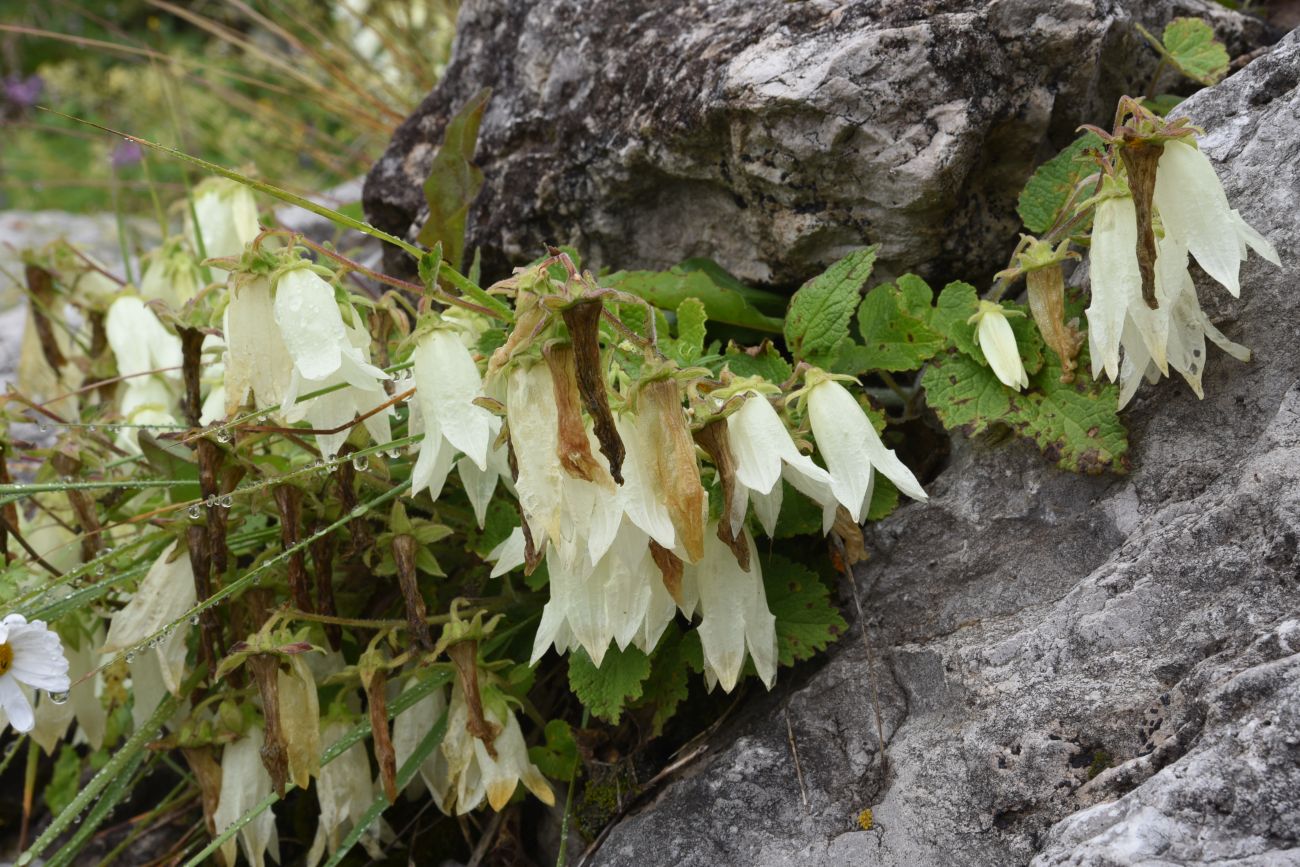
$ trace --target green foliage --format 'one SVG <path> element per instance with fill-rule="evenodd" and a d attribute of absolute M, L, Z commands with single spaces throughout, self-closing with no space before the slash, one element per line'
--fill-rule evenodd
<path fill-rule="evenodd" d="M 1168 62 L 1183 75 L 1203 85 L 1209 86 L 1217 83 L 1227 72 L 1230 60 L 1224 45 L 1216 39 L 1213 28 L 1206 22 L 1197 18 L 1183 17 L 1169 21 L 1156 48 Z"/>
<path fill-rule="evenodd" d="M 765 341 L 759 346 L 747 349 L 732 343 L 725 350 L 723 361 L 731 372 L 740 377 L 761 376 L 774 383 L 780 383 L 789 379 L 793 371 L 792 367 L 770 341 Z"/>
<path fill-rule="evenodd" d="M 1019 197 L 1018 212 L 1026 227 L 1035 234 L 1044 234 L 1059 221 L 1075 187 L 1095 170 L 1095 165 L 1083 154 L 1090 149 L 1100 149 L 1102 142 L 1095 133 L 1088 132 L 1078 138 L 1054 157 L 1039 167 L 1026 184 Z"/>
<path fill-rule="evenodd" d="M 544 775 L 556 779 L 568 779 L 574 769 L 577 758 L 577 746 L 571 726 L 563 720 L 554 719 L 547 722 L 544 731 L 545 742 L 529 749 L 529 758 Z"/>
<path fill-rule="evenodd" d="M 859 329 L 863 342 L 852 354 L 853 366 L 857 371 L 873 370 L 902 371 L 915 370 L 944 346 L 944 337 L 930 327 L 933 294 L 929 286 L 920 278 L 913 275 L 905 275 L 895 284 L 882 284 L 871 290 L 863 300 L 858 310 Z"/>
<path fill-rule="evenodd" d="M 823 365 L 829 364 L 848 334 L 851 318 L 859 303 L 860 292 L 872 273 L 876 255 L 876 247 L 872 246 L 851 253 L 803 285 L 792 298 L 787 312 L 784 331 L 788 347 L 795 359 Z"/>
<path fill-rule="evenodd" d="M 892 482 L 878 472 L 875 476 L 871 499 L 866 516 L 866 520 L 871 521 L 881 520 L 893 512 L 899 504 L 899 492 Z"/>
<path fill-rule="evenodd" d="M 445 260 L 457 271 L 461 269 L 464 252 L 466 223 L 469 208 L 482 186 L 484 178 L 482 171 L 473 161 L 482 116 L 491 93 L 490 88 L 482 88 L 448 121 L 442 143 L 433 159 L 429 175 L 424 184 L 425 197 L 429 207 L 429 216 L 419 235 L 419 241 L 429 247 L 440 243 Z"/>
<path fill-rule="evenodd" d="M 623 271 L 612 273 L 601 278 L 602 285 L 621 290 L 642 298 L 661 309 L 676 310 L 684 299 L 694 298 L 702 302 L 709 320 L 764 332 L 779 333 L 782 327 L 781 319 L 762 314 L 755 303 L 755 298 L 768 293 L 759 293 L 755 290 L 743 293 L 732 286 L 716 282 L 712 270 L 689 270 L 682 265 L 666 271 Z"/>
<path fill-rule="evenodd" d="M 967 283 L 955 282 L 945 287 L 941 293 L 932 320 L 934 327 L 944 334 L 961 351 L 987 367 L 987 361 L 976 341 L 976 327 L 968 321 L 979 308 L 979 296 L 974 288 Z M 1032 375 L 1042 368 L 1044 357 L 1043 341 L 1030 317 L 1022 315 L 1008 317 L 1026 373 Z M 1004 303 L 1004 307 L 1010 311 L 1027 312 L 1023 305 Z"/>
<path fill-rule="evenodd" d="M 59 750 L 50 779 L 43 791 L 43 797 L 52 814 L 59 815 L 75 799 L 79 785 L 81 769 L 81 760 L 74 748 L 65 744 Z"/>
<path fill-rule="evenodd" d="M 928 402 L 949 429 L 959 429 L 968 435 L 978 434 L 995 425 L 1005 425 L 1018 435 L 1031 440 L 1062 469 L 1094 475 L 1107 470 L 1121 473 L 1127 471 L 1127 433 L 1117 414 L 1117 387 L 1092 380 L 1080 364 L 1074 383 L 1062 383 L 1060 361 L 1050 352 L 1039 374 L 1031 376 L 1029 390 L 1022 395 L 999 382 L 990 369 L 958 351 L 952 350 L 940 356 L 922 377 Z"/>
<path fill-rule="evenodd" d="M 783 665 L 788 666 L 811 657 L 824 649 L 847 630 L 847 624 L 830 600 L 828 589 L 815 573 L 801 565 L 778 555 L 771 555 L 763 561 L 763 576 L 769 607 L 776 619 L 779 661 Z"/>
<path fill-rule="evenodd" d="M 697 631 L 683 632 L 676 623 L 670 623 L 651 657 L 651 671 L 644 683 L 643 693 L 635 706 L 652 708 L 651 736 L 661 735 L 664 726 L 675 714 L 681 702 L 688 697 L 691 672 L 700 673 L 703 669 L 702 647 Z"/>
<path fill-rule="evenodd" d="M 632 645 L 623 651 L 613 646 L 608 649 L 600 667 L 595 665 L 583 649 L 569 651 L 569 684 L 574 693 L 592 715 L 611 723 L 617 723 L 626 704 L 643 696 L 644 682 L 650 674 L 650 657 Z"/>
<path fill-rule="evenodd" d="M 667 353 L 685 367 L 694 363 L 703 355 L 706 331 L 707 315 L 704 303 L 697 298 L 687 298 L 682 300 L 676 309 L 676 338 L 664 341 Z"/>

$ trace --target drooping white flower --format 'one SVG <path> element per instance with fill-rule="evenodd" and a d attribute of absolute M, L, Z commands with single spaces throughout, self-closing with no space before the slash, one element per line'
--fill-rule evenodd
<path fill-rule="evenodd" d="M 232 298 L 226 312 L 225 331 L 227 346 L 225 377 L 228 414 L 233 414 L 252 391 L 259 409 L 278 405 L 284 418 L 291 423 L 306 419 L 317 430 L 335 430 L 389 401 L 382 382 L 390 377 L 369 363 L 370 337 L 359 321 L 345 323 L 332 287 L 311 269 L 296 266 L 281 273 L 274 287 L 262 277 L 240 274 L 232 283 Z M 391 406 L 364 419 L 365 428 L 378 443 L 391 440 L 390 418 L 393 413 Z M 317 435 L 317 443 L 326 458 L 334 457 L 351 432 L 347 427 L 334 433 Z M 330 388 L 329 392 L 301 400 L 299 396 Z"/>
<path fill-rule="evenodd" d="M 176 237 L 167 241 L 151 255 L 140 279 L 140 293 L 147 300 L 161 300 L 174 310 L 179 310 L 182 306 L 195 297 L 202 285 L 202 277 L 200 267 L 193 254 Z"/>
<path fill-rule="evenodd" d="M 532 659 L 533 664 L 553 645 L 560 654 L 580 645 L 598 667 L 612 642 L 623 650 L 631 643 L 648 652 L 653 649 L 675 612 L 675 605 L 663 587 L 662 576 L 649 550 L 650 537 L 624 517 L 617 528 L 614 540 L 596 562 L 592 563 L 587 553 L 571 559 L 553 556 L 553 547 L 547 557 L 550 595 L 535 637 Z"/>
<path fill-rule="evenodd" d="M 1274 264 L 1281 265 L 1276 248 L 1248 225 L 1231 206 L 1211 162 L 1194 144 L 1180 140 L 1166 141 L 1158 163 L 1153 201 L 1159 212 L 1166 234 L 1182 243 L 1205 271 L 1237 298 L 1240 294 L 1239 269 L 1249 247 Z"/>
<path fill-rule="evenodd" d="M 9 614 L 0 621 L 0 708 L 14 729 L 20 732 L 31 731 L 35 723 L 32 706 L 22 686 L 43 690 L 65 698 L 71 684 L 68 675 L 69 666 L 58 635 L 49 629 L 43 620 L 28 622 L 21 614 Z"/>
<path fill-rule="evenodd" d="M 526 744 L 514 713 L 502 702 L 484 701 L 484 719 L 498 730 L 490 751 L 484 742 L 468 732 L 469 708 L 459 681 L 453 687 L 448 715 L 448 729 L 441 746 L 454 793 L 453 807 L 456 814 L 463 815 L 479 807 L 485 800 L 495 810 L 500 810 L 508 803 L 519 783 L 523 783 L 532 794 L 548 806 L 554 806 L 554 794 L 544 777 L 529 759 Z"/>
<path fill-rule="evenodd" d="M 750 571 L 742 569 L 730 548 L 719 540 L 713 524 L 705 537 L 705 557 L 697 564 L 687 564 L 686 571 L 692 575 L 698 588 L 702 620 L 698 628 L 703 650 L 705 678 L 710 688 L 716 681 L 727 693 L 733 689 L 742 671 L 747 651 L 765 685 L 770 689 L 775 682 L 777 665 L 777 643 L 774 617 L 767 604 L 757 549 L 748 531 L 742 531 L 749 550 Z"/>
<path fill-rule="evenodd" d="M 315 867 L 327 851 L 332 854 L 337 850 L 345 833 L 363 819 L 377 794 L 364 744 L 358 741 L 328 764 L 321 767 L 316 790 L 319 812 L 317 832 L 307 856 L 308 867 Z M 324 722 L 320 731 L 320 744 L 332 745 L 348 733 L 350 726 L 339 720 Z M 380 822 L 377 818 L 360 841 L 372 857 L 378 859 L 383 856 L 378 846 Z M 399 768 L 405 758 L 398 752 Z"/>
<path fill-rule="evenodd" d="M 808 417 L 818 449 L 824 459 L 831 477 L 831 489 L 836 499 L 859 523 L 869 507 L 875 471 L 882 472 L 903 494 L 923 502 L 929 498 L 912 473 L 892 451 L 886 448 L 862 408 L 850 393 L 835 380 L 827 378 L 809 387 L 806 397 Z"/>
<path fill-rule="evenodd" d="M 125 423 L 136 425 L 168 425 L 177 423 L 174 411 L 179 387 L 182 356 L 180 340 L 165 328 L 153 311 L 136 295 L 121 295 L 110 305 L 105 318 L 105 333 L 116 360 L 119 374 L 122 378 L 120 412 Z M 134 428 L 123 431 L 119 439 L 121 445 L 136 451 L 137 432 Z"/>
<path fill-rule="evenodd" d="M 193 211 L 198 223 L 187 213 L 185 221 L 185 234 L 192 248 L 207 258 L 238 257 L 260 232 L 256 201 L 251 190 L 240 183 L 223 178 L 212 178 L 199 185 L 194 192 Z"/>
<path fill-rule="evenodd" d="M 220 336 L 209 334 L 204 337 L 201 350 L 204 363 L 200 372 L 200 382 L 207 395 L 204 399 L 201 407 L 199 423 L 205 425 L 226 418 L 225 371 L 224 365 L 225 343 Z"/>
<path fill-rule="evenodd" d="M 102 653 L 118 653 L 136 647 L 178 620 L 196 604 L 197 597 L 194 576 L 188 553 L 173 541 L 153 563 L 128 603 L 112 617 Z M 155 655 L 163 685 L 174 695 L 180 695 L 187 652 L 187 638 L 191 628 L 187 622 L 182 622 L 169 632 L 147 653 Z M 146 717 L 154 710 L 137 694 L 136 699 Z"/>
<path fill-rule="evenodd" d="M 501 470 L 504 455 L 494 455 L 492 445 L 500 428 L 500 420 L 473 401 L 483 394 L 482 377 L 469 349 L 454 330 L 437 327 L 419 339 L 412 354 L 416 394 L 411 404 L 413 413 L 419 415 L 418 425 L 425 433 L 413 473 L 412 496 L 427 488 L 434 499 L 438 497 L 457 451 L 463 453 L 472 467 L 467 469 L 462 461 L 461 477 L 472 497 L 477 497 L 474 507 L 487 507 L 481 493 L 485 489 L 489 500 Z"/>
<path fill-rule="evenodd" d="M 401 768 L 416 750 L 427 733 L 448 707 L 446 689 L 439 687 L 394 718 L 392 740 L 397 766 Z M 441 746 L 432 751 L 419 768 L 420 779 L 442 812 L 450 814 L 454 806 L 450 798 L 453 782 L 444 750 Z M 417 684 L 413 679 L 407 686 L 407 691 Z M 447 736 L 452 735 L 449 727 Z"/>
<path fill-rule="evenodd" d="M 1008 320 L 1007 310 L 1000 304 L 982 299 L 978 312 L 971 317 L 970 322 L 976 326 L 974 338 L 976 345 L 980 347 L 998 379 L 1006 386 L 1020 391 L 1028 386 L 1028 378 L 1018 348 L 1015 336 Z"/>
<path fill-rule="evenodd" d="M 752 393 L 736 412 L 727 418 L 729 441 L 735 464 L 739 521 L 733 513 L 733 534 L 738 533 L 745 513 L 745 501 L 752 500 L 761 525 L 770 537 L 774 532 L 783 494 L 782 479 L 784 473 L 799 478 L 799 483 L 830 495 L 831 476 L 807 456 L 800 453 L 785 425 L 766 397 Z"/>
<path fill-rule="evenodd" d="M 272 792 L 272 781 L 261 760 L 260 751 L 264 743 L 264 734 L 261 726 L 253 726 L 245 735 L 224 748 L 220 763 L 222 774 L 220 798 L 213 819 L 217 834 L 222 833 Z M 235 864 L 237 838 L 248 862 L 255 867 L 265 867 L 265 855 L 268 849 L 275 860 L 279 861 L 278 833 L 273 812 L 269 808 L 241 828 L 237 835 L 224 843 L 221 849 L 226 864 Z"/>
<path fill-rule="evenodd" d="M 270 281 L 265 276 L 237 273 L 231 281 L 229 302 L 224 314 L 223 331 L 226 345 L 225 368 L 226 417 L 233 417 L 251 396 L 255 407 L 260 410 L 279 405 L 288 391 L 294 366 L 277 324 Z"/>

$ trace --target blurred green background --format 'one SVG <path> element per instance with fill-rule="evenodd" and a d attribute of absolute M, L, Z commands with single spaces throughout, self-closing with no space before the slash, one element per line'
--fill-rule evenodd
<path fill-rule="evenodd" d="M 381 153 L 392 131 L 436 82 L 445 65 L 454 28 L 457 0 L 208 0 L 172 3 L 160 0 L 4 0 L 0 22 L 0 209 L 153 212 L 156 203 L 180 199 L 194 174 L 174 161 L 141 154 L 138 147 L 39 108 L 44 107 L 175 147 L 214 162 L 251 173 L 300 193 L 319 192 L 362 174 Z"/>

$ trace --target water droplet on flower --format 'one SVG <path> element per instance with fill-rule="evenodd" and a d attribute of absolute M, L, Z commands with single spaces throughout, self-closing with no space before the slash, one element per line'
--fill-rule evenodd
<path fill-rule="evenodd" d="M 94 433 L 98 430 L 95 425 L 91 424 L 86 426 L 86 431 L 89 433 Z"/>
<path fill-rule="evenodd" d="M 228 509 L 233 506 L 233 496 L 230 494 L 224 494 L 219 501 L 219 505 L 223 508 Z"/>
<path fill-rule="evenodd" d="M 352 459 L 352 465 L 354 469 L 359 472 L 366 469 L 368 462 L 367 457 L 363 455 L 359 455 Z"/>
<path fill-rule="evenodd" d="M 69 698 L 69 693 L 66 691 L 59 691 L 57 692 L 48 692 L 47 695 L 51 702 L 57 705 L 65 704 Z"/>
<path fill-rule="evenodd" d="M 200 519 L 202 512 L 200 505 L 196 503 L 189 507 L 188 514 L 191 519 Z"/>
<path fill-rule="evenodd" d="M 43 433 L 49 432 L 50 428 L 49 424 L 43 421 L 38 424 L 39 431 Z"/>

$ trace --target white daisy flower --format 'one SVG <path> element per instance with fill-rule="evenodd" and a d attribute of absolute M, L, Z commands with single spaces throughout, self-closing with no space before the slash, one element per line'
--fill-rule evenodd
<path fill-rule="evenodd" d="M 48 628 L 43 621 L 28 622 L 21 614 L 9 614 L 0 621 L 0 708 L 16 731 L 30 732 L 35 724 L 32 706 L 22 686 L 45 690 L 52 695 L 64 698 L 70 688 L 69 667 L 59 636 Z"/>

